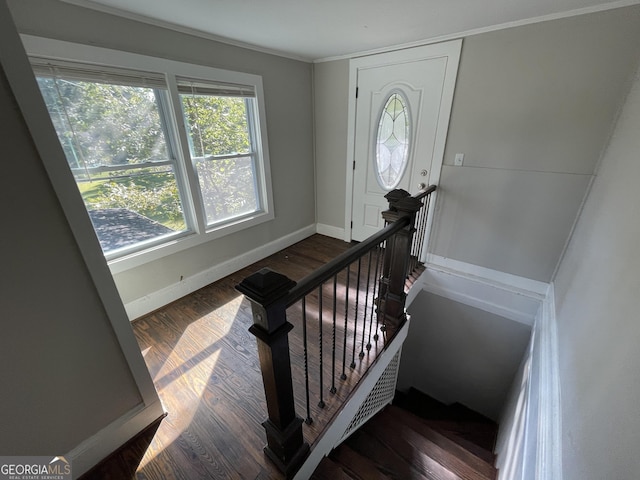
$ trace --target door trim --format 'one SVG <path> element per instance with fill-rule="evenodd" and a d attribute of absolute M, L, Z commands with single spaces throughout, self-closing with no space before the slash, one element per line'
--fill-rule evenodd
<path fill-rule="evenodd" d="M 447 42 L 411 48 L 353 59 L 349 61 L 349 83 L 347 117 L 348 126 L 347 141 L 345 215 L 344 241 L 349 242 L 353 239 L 351 225 L 353 212 L 354 174 L 356 117 L 357 109 L 356 92 L 359 69 L 375 67 L 445 56 L 448 58 L 442 97 L 442 103 L 452 105 L 462 44 L 462 39 L 458 39 Z M 443 112 L 438 122 L 430 180 L 432 184 L 438 185 L 440 178 L 451 111 L 451 107 Z M 425 237 L 425 243 L 429 238 L 437 195 L 437 191 L 432 194 L 429 210 L 429 220 Z"/>

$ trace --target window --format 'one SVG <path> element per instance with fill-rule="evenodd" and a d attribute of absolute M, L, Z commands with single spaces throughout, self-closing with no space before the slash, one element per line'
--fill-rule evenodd
<path fill-rule="evenodd" d="M 255 110 L 253 88 L 234 85 L 221 86 L 206 84 L 192 79 L 178 78 L 178 87 L 185 124 L 189 139 L 189 150 L 192 159 L 195 163 L 204 207 L 207 226 L 259 210 L 260 206 L 255 170 L 257 157 L 256 141 L 252 129 L 252 115 Z"/>
<path fill-rule="evenodd" d="M 380 114 L 376 137 L 376 161 L 374 165 L 378 182 L 383 189 L 390 190 L 396 187 L 401 180 L 408 163 L 410 126 L 407 103 L 399 92 L 394 92 L 389 96 Z"/>
<path fill-rule="evenodd" d="M 164 248 L 169 253 L 273 218 L 260 77 L 107 50 L 110 58 L 122 58 L 124 65 L 84 63 L 75 59 L 53 59 L 30 52 L 33 69 L 53 124 L 105 255 L 110 261 L 138 257 L 138 264 L 162 256 Z M 104 49 L 76 46 L 82 53 L 97 49 L 104 58 Z M 139 69 L 140 64 L 155 67 L 148 70 Z"/>

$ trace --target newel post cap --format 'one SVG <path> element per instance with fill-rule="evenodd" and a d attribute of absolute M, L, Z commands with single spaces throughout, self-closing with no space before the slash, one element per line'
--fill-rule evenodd
<path fill-rule="evenodd" d="M 259 271 L 247 277 L 239 284 L 235 288 L 246 296 L 251 300 L 265 307 L 277 301 L 287 294 L 297 283 L 284 275 L 267 268 L 264 268 Z"/>

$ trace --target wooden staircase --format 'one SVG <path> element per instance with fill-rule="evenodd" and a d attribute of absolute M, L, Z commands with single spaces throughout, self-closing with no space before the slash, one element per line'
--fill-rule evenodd
<path fill-rule="evenodd" d="M 393 405 L 387 406 L 321 461 L 311 478 L 317 480 L 338 480 L 342 479 L 369 480 L 405 479 L 426 480 L 495 480 L 497 471 L 493 465 L 495 459 L 493 451 L 498 425 L 485 417 L 459 404 L 447 406 L 412 388 L 408 394 L 397 392 Z"/>

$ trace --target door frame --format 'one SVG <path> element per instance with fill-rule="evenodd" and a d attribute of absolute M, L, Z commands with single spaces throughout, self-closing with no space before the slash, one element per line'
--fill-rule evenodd
<path fill-rule="evenodd" d="M 430 176 L 430 184 L 439 185 L 449 124 L 462 45 L 462 38 L 446 42 L 427 45 L 356 58 L 349 59 L 349 82 L 347 116 L 347 123 L 348 127 L 347 138 L 345 217 L 344 241 L 348 242 L 352 241 L 352 230 L 351 225 L 353 213 L 354 177 L 355 145 L 355 137 L 357 104 L 356 93 L 359 69 L 375 67 L 441 57 L 448 57 L 444 80 L 441 104 L 452 105 L 439 116 Z M 425 244 L 427 244 L 430 236 L 438 190 L 431 195 L 428 220 L 425 235 Z M 427 252 L 423 251 L 425 258 Z"/>

